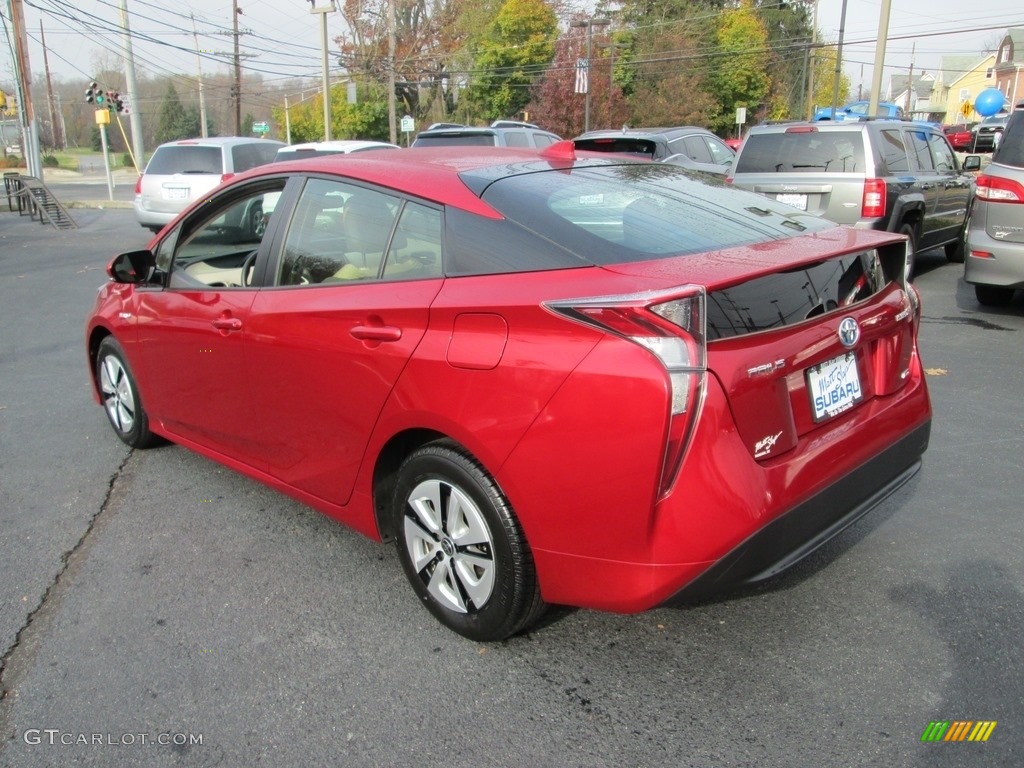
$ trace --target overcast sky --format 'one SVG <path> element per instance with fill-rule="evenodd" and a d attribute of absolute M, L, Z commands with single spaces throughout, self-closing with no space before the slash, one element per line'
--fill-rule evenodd
<path fill-rule="evenodd" d="M 986 46 L 993 46 L 1008 26 L 1024 27 L 1024 2 L 1020 0 L 986 0 L 975 5 L 969 0 L 892 0 L 883 88 L 891 74 L 909 70 L 914 45 L 914 71 L 936 71 L 943 53 L 982 54 Z M 194 13 L 204 72 L 226 71 L 231 49 L 231 0 L 171 0 L 127 0 L 138 75 L 195 74 L 196 60 L 190 13 Z M 121 49 L 121 36 L 116 32 L 120 0 L 25 0 L 26 25 L 30 36 L 30 64 L 33 74 L 44 72 L 39 21 L 45 30 L 51 73 L 60 80 L 77 80 L 91 77 L 100 54 L 112 62 Z M 320 79 L 320 16 L 311 14 L 309 0 L 240 0 L 241 51 L 254 55 L 244 59 L 244 68 L 261 73 L 271 84 L 298 76 Z M 881 8 L 880 0 L 849 0 L 845 28 L 844 65 L 856 95 L 858 83 L 869 89 Z M 842 0 L 819 0 L 818 25 L 823 40 L 836 41 L 839 35 Z M 0 81 L 11 83 L 12 64 L 7 50 L 0 50 Z M 331 39 L 345 31 L 340 14 L 328 15 Z"/>

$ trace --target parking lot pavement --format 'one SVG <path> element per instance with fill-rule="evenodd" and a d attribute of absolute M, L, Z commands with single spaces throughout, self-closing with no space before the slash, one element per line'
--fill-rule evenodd
<path fill-rule="evenodd" d="M 110 433 L 101 409 L 89 399 L 80 329 L 110 243 L 136 248 L 146 236 L 126 212 L 86 212 L 94 217 L 78 235 L 52 232 L 8 238 L 0 215 L 0 452 L 3 651 L 0 766 L 381 766 L 440 761 L 452 766 L 913 766 L 1017 766 L 1023 751 L 1020 639 L 1024 635 L 1019 460 L 1024 425 L 1018 374 L 1024 301 L 999 312 L 983 311 L 940 251 L 922 255 L 917 281 L 925 300 L 922 348 L 935 408 L 934 436 L 922 470 L 908 486 L 831 544 L 767 587 L 693 607 L 627 616 L 557 609 L 529 635 L 478 646 L 444 630 L 415 602 L 391 548 L 374 544 L 266 488 L 174 445 L 129 453 Z M 995 720 L 998 724 L 986 743 L 921 743 L 930 721 Z"/>

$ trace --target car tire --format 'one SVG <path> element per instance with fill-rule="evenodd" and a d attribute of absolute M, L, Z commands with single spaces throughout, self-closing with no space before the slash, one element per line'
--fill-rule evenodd
<path fill-rule="evenodd" d="M 477 641 L 498 641 L 528 628 L 544 610 L 531 551 L 510 504 L 496 483 L 477 461 L 460 446 L 445 440 L 423 446 L 408 456 L 399 471 L 391 506 L 393 528 L 400 560 L 407 578 L 425 607 L 444 625 L 462 636 Z"/>
<path fill-rule="evenodd" d="M 970 224 L 970 220 L 966 219 L 959 236 L 955 242 L 948 243 L 944 246 L 945 254 L 948 261 L 952 263 L 963 263 L 965 260 L 965 255 L 967 251 L 967 240 Z"/>
<path fill-rule="evenodd" d="M 1014 289 L 999 286 L 983 285 L 975 285 L 975 294 L 978 302 L 983 305 L 988 306 L 1003 307 L 1011 303 L 1014 293 Z"/>
<path fill-rule="evenodd" d="M 157 442 L 157 438 L 149 429 L 148 417 L 143 407 L 136 382 L 120 345 L 113 337 L 108 336 L 99 345 L 95 366 L 96 383 L 107 416 L 113 430 L 122 441 L 133 448 L 145 448 Z"/>
<path fill-rule="evenodd" d="M 899 228 L 899 233 L 905 235 L 908 239 L 906 260 L 904 266 L 906 283 L 910 283 L 914 276 L 914 265 L 916 254 L 916 234 L 913 226 L 905 223 Z"/>
<path fill-rule="evenodd" d="M 263 212 L 263 207 L 261 203 L 255 203 L 249 212 L 249 233 L 255 240 L 261 240 L 266 230 L 266 222 Z"/>

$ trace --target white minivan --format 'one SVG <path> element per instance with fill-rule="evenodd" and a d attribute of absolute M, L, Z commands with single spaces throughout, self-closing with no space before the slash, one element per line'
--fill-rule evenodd
<path fill-rule="evenodd" d="M 264 139 L 237 137 L 215 137 L 182 140 L 165 143 L 157 148 L 136 184 L 134 207 L 137 219 L 142 226 L 157 232 L 194 201 L 209 193 L 223 181 L 236 174 L 273 161 L 279 149 L 286 145 L 282 142 Z"/>

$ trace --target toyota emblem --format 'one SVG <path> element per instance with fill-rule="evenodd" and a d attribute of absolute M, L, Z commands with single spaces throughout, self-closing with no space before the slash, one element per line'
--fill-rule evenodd
<path fill-rule="evenodd" d="M 846 317 L 840 322 L 838 330 L 838 335 L 841 342 L 846 348 L 852 348 L 858 342 L 860 335 L 860 329 L 856 320 L 852 317 Z"/>

